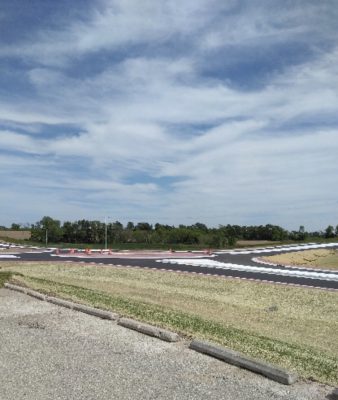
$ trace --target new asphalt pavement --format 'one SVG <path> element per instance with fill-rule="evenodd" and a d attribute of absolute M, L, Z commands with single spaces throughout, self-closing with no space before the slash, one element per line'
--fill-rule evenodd
<path fill-rule="evenodd" d="M 65 251 L 57 252 L 53 250 L 48 251 L 41 249 L 33 252 L 23 249 L 18 252 L 13 248 L 12 254 L 0 254 L 0 260 L 27 261 L 33 261 L 64 262 L 68 261 L 75 262 L 104 264 L 108 266 L 113 265 L 128 266 L 190 273 L 222 276 L 250 280 L 257 280 L 276 283 L 320 288 L 331 290 L 338 290 L 338 271 L 325 271 L 277 265 L 268 265 L 258 262 L 257 258 L 276 254 L 277 252 L 298 251 L 306 250 L 309 246 L 286 247 L 231 251 L 218 252 L 211 254 L 159 252 L 155 253 L 147 252 L 126 252 L 106 254 L 96 253 L 87 254 L 83 252 L 72 253 Z M 317 245 L 332 248 L 338 248 L 338 243 L 325 245 Z M 313 244 L 311 248 L 317 248 Z"/>

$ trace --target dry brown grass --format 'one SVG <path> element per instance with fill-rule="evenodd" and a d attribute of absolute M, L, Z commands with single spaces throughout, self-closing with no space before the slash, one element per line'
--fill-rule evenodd
<path fill-rule="evenodd" d="M 267 257 L 263 257 L 264 260 L 283 265 L 305 266 L 313 268 L 338 270 L 338 251 L 334 249 L 315 249 L 313 250 L 307 250 L 298 252 L 294 252 L 279 254 L 272 256 Z"/>
<path fill-rule="evenodd" d="M 77 288 L 89 291 L 87 296 L 88 302 L 95 294 L 95 306 L 106 306 L 110 303 L 99 302 L 101 297 L 126 301 L 135 308 L 139 304 L 147 311 L 137 315 L 130 311 L 129 306 L 115 310 L 152 322 L 160 321 L 158 317 L 163 311 L 187 318 L 197 318 L 205 323 L 205 334 L 196 333 L 192 325 L 185 328 L 184 333 L 200 336 L 231 346 L 254 356 L 278 363 L 287 368 L 304 368 L 304 376 L 314 376 L 326 383 L 338 382 L 338 293 L 313 289 L 299 288 L 213 277 L 188 275 L 175 273 L 128 268 L 109 267 L 71 263 L 39 263 L 1 262 L 2 270 L 24 275 L 14 277 L 20 282 L 38 290 L 50 292 L 78 301 L 85 297 L 80 298 Z M 246 333 L 240 343 L 212 331 L 208 331 L 208 326 L 213 324 L 226 332 L 234 329 Z M 290 348 L 277 354 L 275 345 L 262 345 L 267 339 L 275 342 L 277 347 L 283 342 Z M 306 366 L 304 361 L 294 361 L 292 352 L 296 353 L 298 358 L 304 353 L 314 354 Z M 254 345 L 247 343 L 247 334 L 259 341 Z M 320 372 L 320 365 L 325 365 L 325 372 Z M 316 368 L 312 366 L 314 359 L 317 364 Z M 171 328 L 176 326 L 168 323 Z"/>
<path fill-rule="evenodd" d="M 336 345 L 338 341 L 338 293 L 318 290 L 289 287 L 213 277 L 200 277 L 166 272 L 121 268 L 113 268 L 98 266 L 89 266 L 77 264 L 61 264 L 55 263 L 45 264 L 8 262 L 5 270 L 20 272 L 26 276 L 34 277 L 100 291 L 154 304 L 159 304 L 163 306 L 201 316 L 225 324 L 230 324 L 239 328 L 245 328 L 278 339 L 315 346 L 324 350 L 328 350 L 338 355 L 338 349 Z"/>
<path fill-rule="evenodd" d="M 277 242 L 266 240 L 238 240 L 236 243 L 236 245 L 241 246 L 257 246 L 272 245 L 276 243 Z"/>
<path fill-rule="evenodd" d="M 27 253 L 36 252 L 36 249 L 25 248 L 13 247 L 8 249 L 2 248 L 0 248 L 0 254 L 14 254 Z"/>

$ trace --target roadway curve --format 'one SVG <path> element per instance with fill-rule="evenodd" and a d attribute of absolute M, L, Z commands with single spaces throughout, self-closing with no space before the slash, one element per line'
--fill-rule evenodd
<path fill-rule="evenodd" d="M 174 252 L 158 252 L 154 253 L 148 252 L 129 253 L 125 252 L 109 254 L 91 253 L 93 254 L 80 253 L 70 254 L 70 252 L 57 254 L 55 250 L 48 251 L 40 249 L 33 252 L 22 249 L 17 254 L 14 248 L 10 255 L 0 252 L 0 261 L 54 261 L 67 261 L 108 265 L 127 266 L 207 275 L 211 275 L 234 278 L 269 282 L 290 285 L 312 287 L 331 290 L 338 290 L 338 271 L 324 271 L 305 268 L 298 268 L 290 266 L 268 265 L 258 262 L 257 257 L 267 256 L 290 251 L 302 251 L 311 248 L 338 248 L 338 243 L 321 245 L 303 245 L 271 247 L 263 249 L 259 249 L 228 251 L 222 251 L 211 254 Z"/>

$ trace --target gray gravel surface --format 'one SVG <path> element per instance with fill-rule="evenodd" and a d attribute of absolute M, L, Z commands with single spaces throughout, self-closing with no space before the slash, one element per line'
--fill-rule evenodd
<path fill-rule="evenodd" d="M 291 387 L 282 385 L 247 371 L 239 369 L 188 349 L 185 343 L 167 343 L 124 328 L 111 321 L 104 320 L 35 299 L 23 294 L 5 289 L 0 289 L 0 400 L 16 400 L 25 399 L 34 400 L 63 399 L 67 400 L 98 399 L 223 399 L 284 399 L 300 400 L 323 399 L 334 389 L 327 386 L 302 382 L 298 383 Z"/>

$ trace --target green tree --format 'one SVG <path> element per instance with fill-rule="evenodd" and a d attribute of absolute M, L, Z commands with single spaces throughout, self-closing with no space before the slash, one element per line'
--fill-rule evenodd
<path fill-rule="evenodd" d="M 38 222 L 32 226 L 32 236 L 33 240 L 36 240 L 40 242 L 53 242 L 55 243 L 60 241 L 63 236 L 63 232 L 59 220 L 55 220 L 49 216 L 45 216 Z"/>
<path fill-rule="evenodd" d="M 152 225 L 148 224 L 150 223 L 144 222 L 139 222 L 136 226 L 135 228 L 138 230 L 145 231 L 151 231 L 152 229 Z"/>
<path fill-rule="evenodd" d="M 332 225 L 330 225 L 326 228 L 325 233 L 325 238 L 333 238 L 335 236 L 334 229 Z"/>
<path fill-rule="evenodd" d="M 305 230 L 304 226 L 301 225 L 299 228 L 298 235 L 298 239 L 301 240 L 305 240 L 307 238 L 308 234 Z"/>
<path fill-rule="evenodd" d="M 134 223 L 129 221 L 126 226 L 126 229 L 129 230 L 133 230 L 135 228 Z"/>
<path fill-rule="evenodd" d="M 189 227 L 189 228 L 199 230 L 204 232 L 208 232 L 208 229 L 206 225 L 202 223 L 198 222 L 195 223 L 195 224 Z"/>
<path fill-rule="evenodd" d="M 123 234 L 123 224 L 118 221 L 116 221 L 113 223 L 108 225 L 108 242 L 119 243 L 121 243 L 123 240 L 125 236 Z"/>
<path fill-rule="evenodd" d="M 63 241 L 67 243 L 77 242 L 76 241 L 76 237 L 74 224 L 68 221 L 65 221 L 63 225 Z"/>
<path fill-rule="evenodd" d="M 13 230 L 20 230 L 20 224 L 14 223 L 13 222 L 10 229 Z"/>
<path fill-rule="evenodd" d="M 230 237 L 227 237 L 227 245 L 230 247 L 236 246 L 235 245 L 237 241 L 236 237 L 232 236 L 228 236 Z"/>

